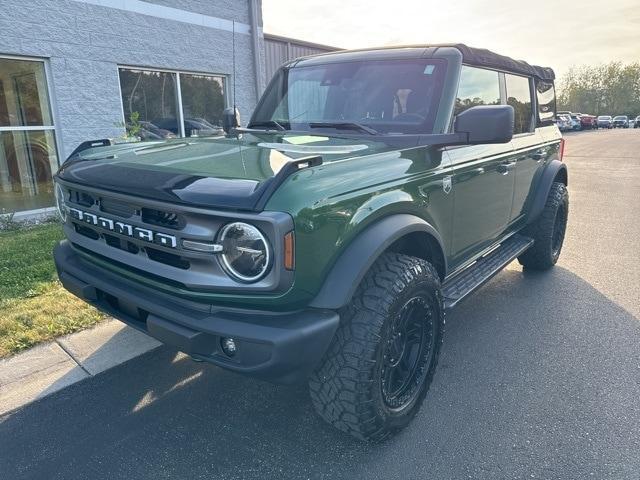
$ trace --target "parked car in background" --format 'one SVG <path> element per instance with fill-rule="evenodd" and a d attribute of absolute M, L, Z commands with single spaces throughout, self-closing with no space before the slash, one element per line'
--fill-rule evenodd
<path fill-rule="evenodd" d="M 160 128 L 151 122 L 145 121 L 141 121 L 140 124 L 141 129 L 140 129 L 139 135 L 142 140 L 160 140 L 165 139 L 176 138 L 176 134 L 166 129 Z"/>
<path fill-rule="evenodd" d="M 580 118 L 580 114 L 571 114 L 570 117 L 572 121 L 572 130 L 577 131 L 583 130 L 582 129 L 582 124 Z"/>
<path fill-rule="evenodd" d="M 584 114 L 580 115 L 580 120 L 582 129 L 590 129 L 597 128 L 597 126 L 596 117 L 592 115 L 587 114 Z"/>
<path fill-rule="evenodd" d="M 568 131 L 572 129 L 573 124 L 570 115 L 564 114 L 560 115 L 556 115 L 556 124 L 562 133 L 563 132 Z"/>
<path fill-rule="evenodd" d="M 629 119 L 628 123 L 628 127 L 631 128 L 635 128 L 635 119 Z"/>
<path fill-rule="evenodd" d="M 640 115 L 636 117 L 634 121 L 634 128 L 640 128 Z"/>
<path fill-rule="evenodd" d="M 202 118 L 184 118 L 184 128 L 186 137 L 197 136 L 218 136 L 224 134 L 222 127 L 213 125 Z M 162 118 L 160 119 L 156 119 L 153 123 L 161 128 L 168 130 L 177 135 L 179 135 L 179 124 L 177 118 Z"/>
<path fill-rule="evenodd" d="M 612 117 L 608 115 L 602 115 L 597 117 L 597 127 L 600 128 L 612 128 Z"/>
<path fill-rule="evenodd" d="M 628 128 L 629 126 L 629 121 L 627 116 L 625 115 L 618 115 L 620 116 L 615 116 L 613 119 L 613 128 Z"/>

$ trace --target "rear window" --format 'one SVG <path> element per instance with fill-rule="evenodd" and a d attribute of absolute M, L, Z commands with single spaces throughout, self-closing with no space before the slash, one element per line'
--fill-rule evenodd
<path fill-rule="evenodd" d="M 550 124 L 555 114 L 556 108 L 556 100 L 554 84 L 550 82 L 545 82 L 541 80 L 536 80 L 536 91 L 538 107 L 538 121 L 539 125 Z"/>
<path fill-rule="evenodd" d="M 532 109 L 531 92 L 529 78 L 510 74 L 505 74 L 507 104 L 514 108 L 514 134 L 529 133 L 532 129 L 532 119 L 533 121 Z"/>

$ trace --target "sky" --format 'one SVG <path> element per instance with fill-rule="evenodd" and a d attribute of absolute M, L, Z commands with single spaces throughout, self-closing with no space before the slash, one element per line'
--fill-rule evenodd
<path fill-rule="evenodd" d="M 491 49 L 498 53 L 539 65 L 552 67 L 560 78 L 572 65 L 592 65 L 618 60 L 627 63 L 640 61 L 640 0 L 537 0 L 528 2 L 513 0 L 396 0 L 392 2 L 379 0 L 263 0 L 264 32 L 345 48 L 358 48 L 389 45 L 439 43 L 465 43 L 471 46 Z"/>

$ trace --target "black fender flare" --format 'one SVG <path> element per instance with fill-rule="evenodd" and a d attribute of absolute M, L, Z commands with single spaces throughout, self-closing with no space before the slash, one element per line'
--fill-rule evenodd
<path fill-rule="evenodd" d="M 543 172 L 541 177 L 538 183 L 538 187 L 527 216 L 527 224 L 529 224 L 536 220 L 543 210 L 553 183 L 559 175 L 565 185 L 568 185 L 568 173 L 566 164 L 558 160 L 552 160 L 547 166 Z"/>
<path fill-rule="evenodd" d="M 344 306 L 350 301 L 358 286 L 367 272 L 380 255 L 391 245 L 405 235 L 415 232 L 423 232 L 429 234 L 435 239 L 439 246 L 445 263 L 444 268 L 446 273 L 446 259 L 442 238 L 434 227 L 423 219 L 412 214 L 393 214 L 379 220 L 364 229 L 355 238 L 344 250 L 340 255 L 325 278 L 322 288 L 310 304 L 311 308 L 338 309 Z"/>

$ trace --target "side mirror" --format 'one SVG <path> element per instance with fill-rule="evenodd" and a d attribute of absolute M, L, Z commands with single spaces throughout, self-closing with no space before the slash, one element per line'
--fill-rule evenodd
<path fill-rule="evenodd" d="M 238 109 L 234 107 L 230 107 L 225 109 L 224 108 L 222 119 L 222 126 L 225 133 L 228 134 L 234 129 L 240 127 L 240 115 Z"/>
<path fill-rule="evenodd" d="M 512 140 L 514 125 L 514 110 L 512 106 L 508 105 L 484 105 L 470 108 L 462 112 L 456 116 L 454 130 L 456 134 L 466 134 L 468 139 L 467 144 L 471 145 L 478 144 L 489 144 L 506 143 Z"/>

